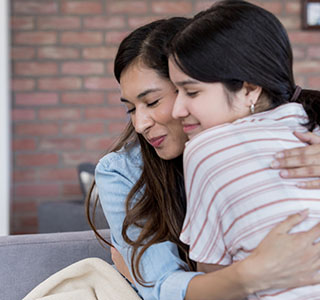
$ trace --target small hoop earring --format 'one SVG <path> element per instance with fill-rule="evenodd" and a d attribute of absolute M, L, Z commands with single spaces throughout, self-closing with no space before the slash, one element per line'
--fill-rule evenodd
<path fill-rule="evenodd" d="M 255 110 L 255 105 L 252 103 L 250 107 L 250 110 L 251 114 L 254 114 Z"/>

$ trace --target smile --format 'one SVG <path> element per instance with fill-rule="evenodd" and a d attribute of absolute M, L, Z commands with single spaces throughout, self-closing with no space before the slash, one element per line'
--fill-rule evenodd
<path fill-rule="evenodd" d="M 151 145 L 155 148 L 161 147 L 160 146 L 164 140 L 165 138 L 165 136 L 158 136 L 160 137 L 153 138 L 149 140 L 148 140 Z"/>
<path fill-rule="evenodd" d="M 189 133 L 199 127 L 199 124 L 186 124 L 184 125 L 183 126 L 183 131 L 188 134 Z"/>

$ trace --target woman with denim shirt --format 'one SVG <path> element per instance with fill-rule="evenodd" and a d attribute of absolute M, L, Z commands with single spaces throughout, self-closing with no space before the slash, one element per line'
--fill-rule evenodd
<path fill-rule="evenodd" d="M 115 62 L 115 75 L 121 86 L 121 99 L 126 105 L 132 119 L 123 137 L 113 151 L 101 159 L 96 169 L 96 179 L 100 200 L 110 226 L 113 246 L 120 252 L 128 267 L 140 294 L 145 300 L 160 299 L 240 299 L 256 291 L 272 288 L 287 288 L 319 283 L 319 276 L 314 275 L 319 268 L 319 264 L 302 264 L 305 258 L 319 256 L 319 249 L 312 245 L 314 239 L 310 233 L 291 235 L 287 233 L 293 226 L 305 219 L 305 215 L 294 215 L 274 229 L 246 260 L 210 274 L 188 271 L 195 270 L 194 264 L 187 259 L 188 248 L 179 241 L 179 235 L 185 212 L 185 203 L 181 160 L 181 156 L 186 138 L 179 123 L 172 121 L 171 112 L 175 97 L 175 90 L 169 80 L 166 52 L 166 45 L 176 32 L 186 24 L 187 20 L 183 18 L 175 18 L 165 21 L 157 21 L 137 29 L 121 43 Z M 319 156 L 319 145 L 314 145 L 309 148 L 311 161 Z M 201 293 L 203 285 L 213 287 L 207 295 Z M 287 166 L 300 166 L 289 160 Z M 320 227 L 313 231 L 319 236 Z M 286 162 L 282 159 L 280 166 Z"/>

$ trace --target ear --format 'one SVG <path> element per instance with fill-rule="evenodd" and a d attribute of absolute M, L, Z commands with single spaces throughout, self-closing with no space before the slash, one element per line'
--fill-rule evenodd
<path fill-rule="evenodd" d="M 249 107 L 253 104 L 257 104 L 257 102 L 262 92 L 262 88 L 259 86 L 246 82 L 243 83 L 242 91 L 243 95 L 245 98 L 245 105 Z"/>

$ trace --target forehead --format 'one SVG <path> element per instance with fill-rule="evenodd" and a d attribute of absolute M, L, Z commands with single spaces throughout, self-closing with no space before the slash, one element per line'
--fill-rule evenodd
<path fill-rule="evenodd" d="M 142 63 L 136 62 L 138 63 L 134 63 L 122 72 L 120 79 L 121 96 L 125 98 L 135 98 L 146 90 L 154 89 L 157 90 L 165 90 L 169 88 L 171 84 L 169 80 L 162 77 L 153 69 L 146 66 Z"/>

